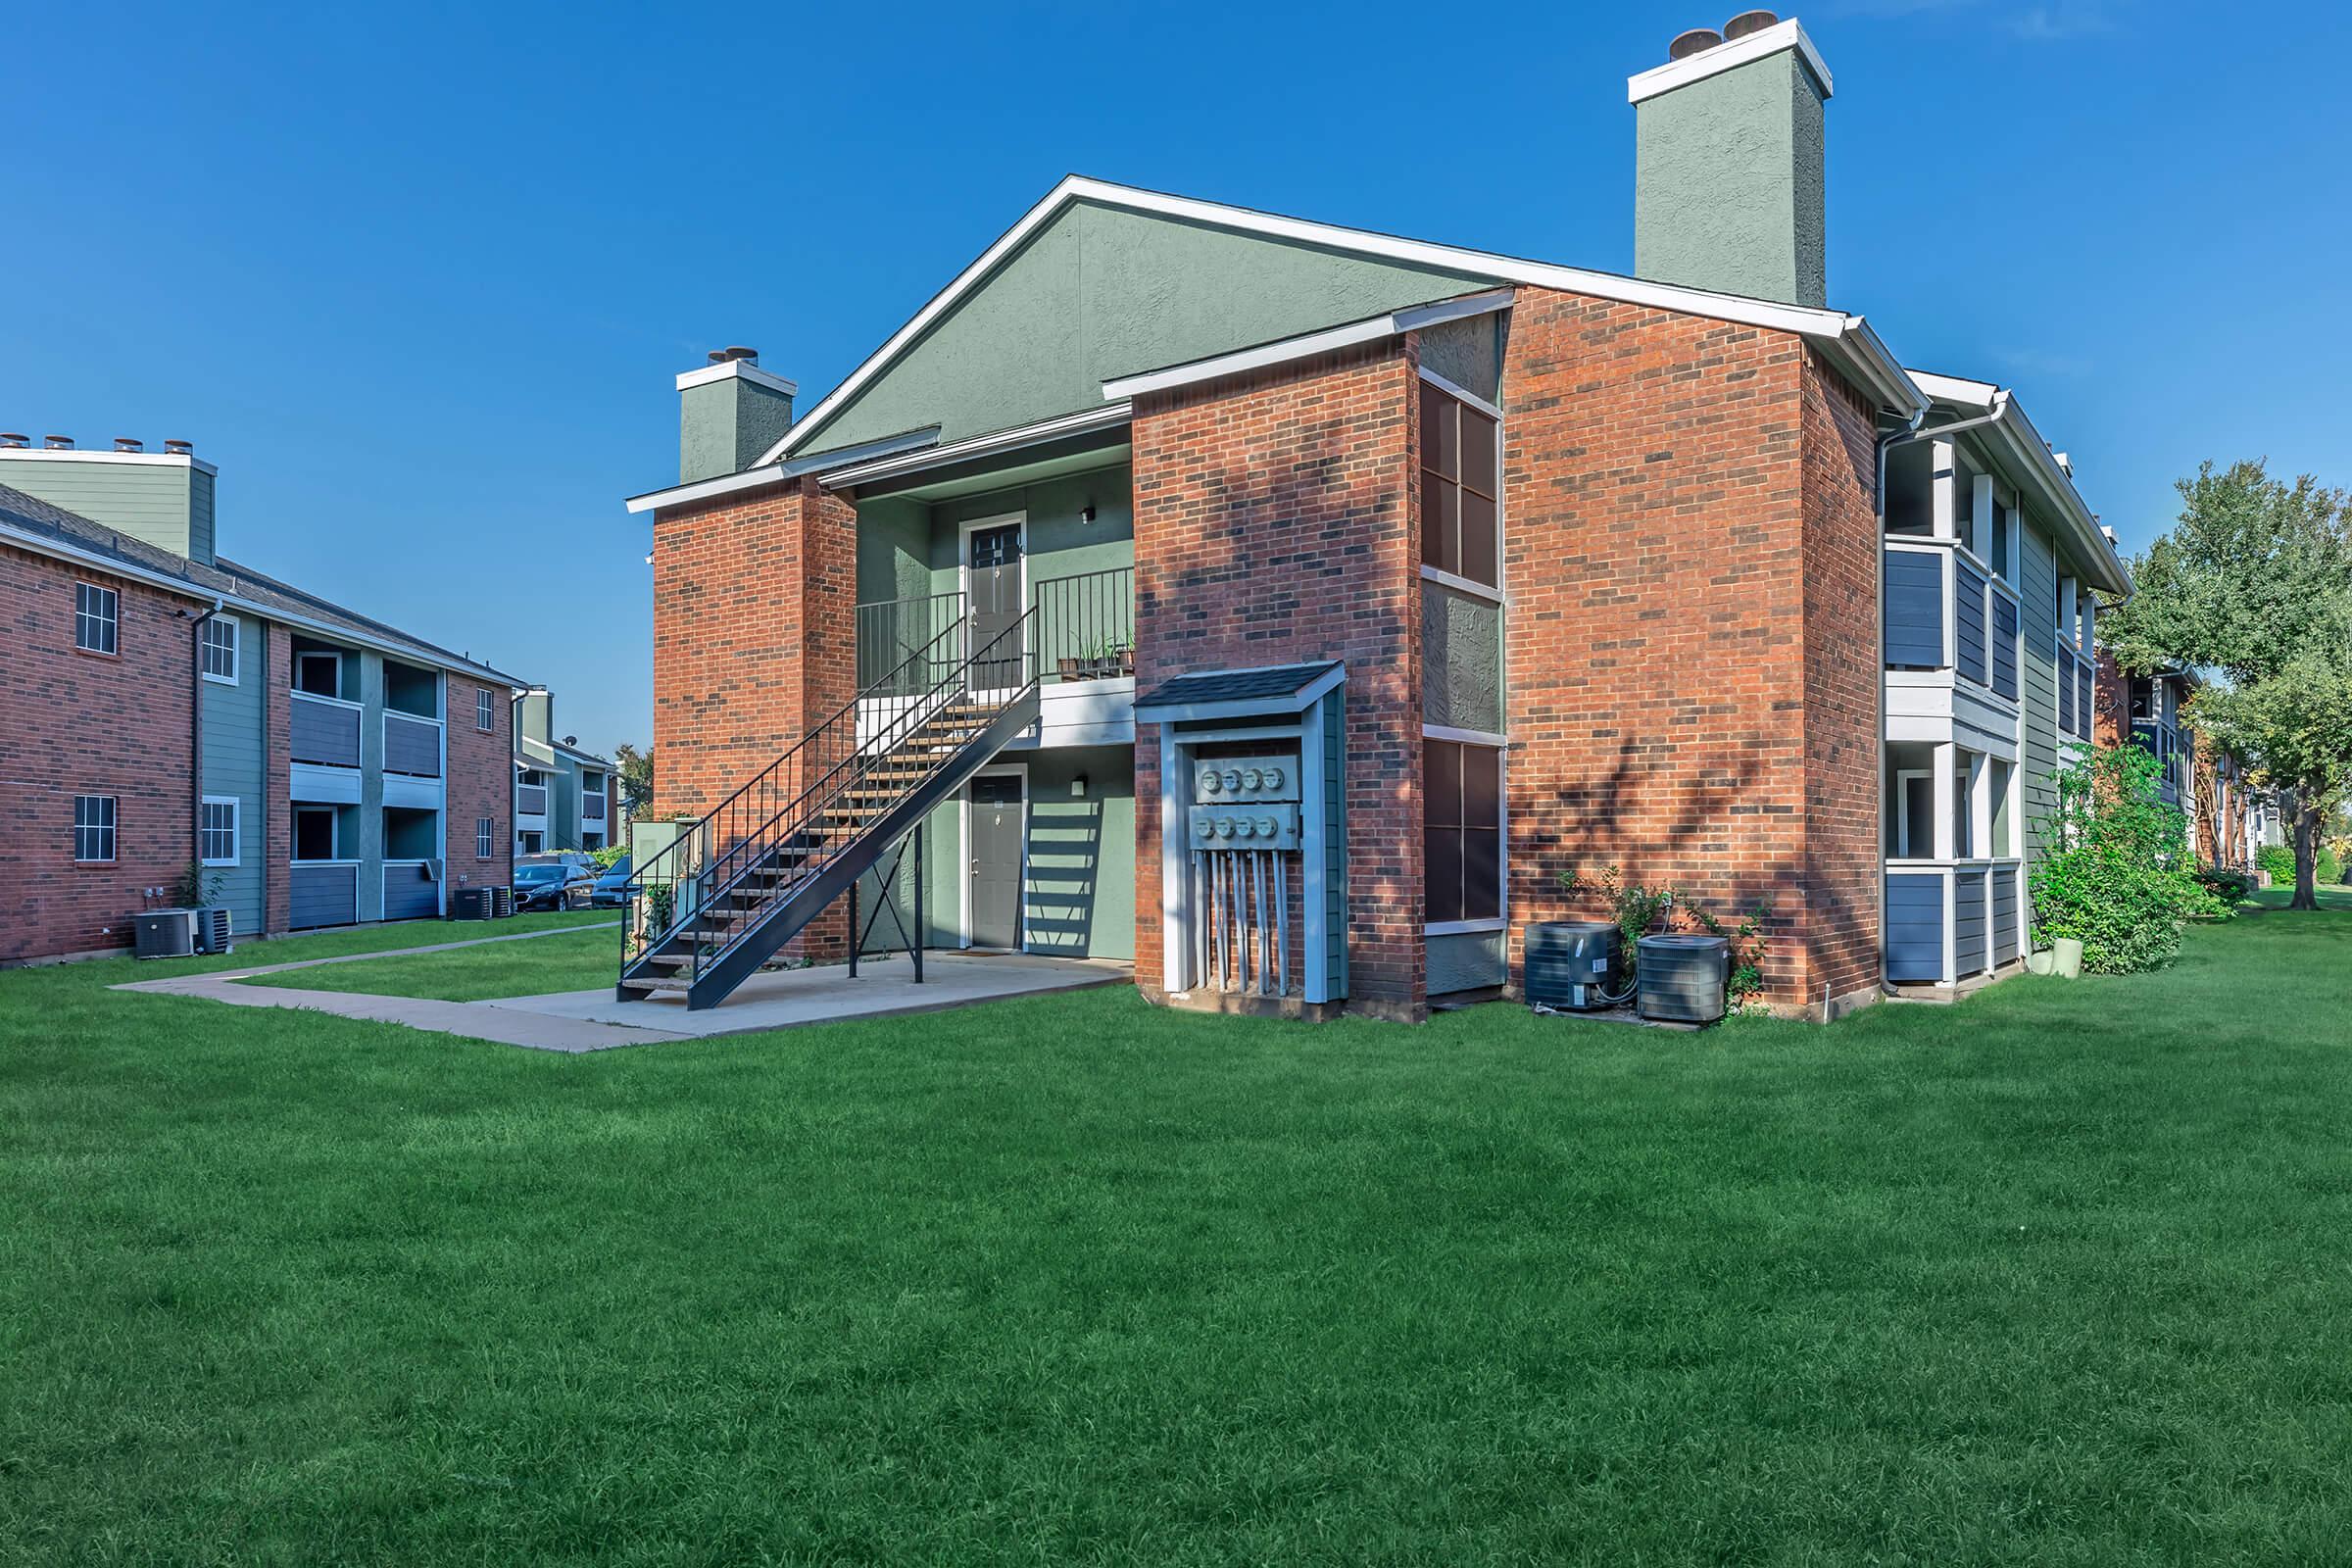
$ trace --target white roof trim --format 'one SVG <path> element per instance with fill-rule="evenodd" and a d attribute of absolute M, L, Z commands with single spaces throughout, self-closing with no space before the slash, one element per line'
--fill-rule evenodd
<path fill-rule="evenodd" d="M 629 498 L 625 508 L 631 514 L 677 506 L 760 487 L 865 459 L 932 446 L 937 442 L 938 426 L 931 426 L 796 461 L 768 462 L 737 473 L 722 475 Z"/>
<path fill-rule="evenodd" d="M 2132 587 L 2128 569 L 2072 479 L 2024 411 L 2013 390 L 1974 379 L 1922 371 L 1910 371 L 1913 381 L 1936 399 L 1990 412 L 1998 405 L 1996 417 L 1982 429 L 1998 433 L 2019 470 L 2033 477 L 2044 500 L 2057 510 L 2070 535 L 2071 555 L 2093 575 L 2093 585 L 2115 594 L 2130 594 Z"/>
<path fill-rule="evenodd" d="M 1789 48 L 1796 48 L 1819 82 L 1825 99 L 1832 95 L 1832 76 L 1821 55 L 1795 19 L 1791 19 L 1634 75 L 1628 79 L 1628 102 L 1635 104 Z"/>
<path fill-rule="evenodd" d="M 676 389 L 681 392 L 690 388 L 729 379 L 743 379 L 790 397 L 798 392 L 797 385 L 784 377 L 762 369 L 749 361 L 733 360 L 710 365 L 699 369 L 681 373 L 676 378 Z"/>
<path fill-rule="evenodd" d="M 154 586 L 198 603 L 209 600 L 257 619 L 316 632 L 327 639 L 392 654 L 401 659 L 490 681 L 511 690 L 522 687 L 520 679 L 486 665 L 444 655 L 416 644 L 378 637 L 339 624 L 318 620 L 136 564 L 108 555 L 87 550 L 0 521 L 0 542 L 53 559 L 76 564 L 110 575 Z"/>
<path fill-rule="evenodd" d="M 1104 408 L 1089 410 L 898 456 L 826 471 L 820 481 L 828 489 L 844 488 L 942 466 L 1124 424 L 1131 416 L 1131 405 L 1123 401 Z"/>
<path fill-rule="evenodd" d="M 160 453 L 128 453 L 106 449 L 63 449 L 0 447 L 0 460 L 11 461 L 104 463 L 185 467 L 217 476 L 217 467 L 212 464 L 187 454 Z"/>
<path fill-rule="evenodd" d="M 1424 326 L 1508 309 L 1515 293 L 1507 287 L 1392 313 L 1214 357 L 1102 382 L 1105 399 L 1131 400 L 1143 395 L 1301 360 L 1364 342 L 1380 340 Z"/>
<path fill-rule="evenodd" d="M 1659 283 L 1267 214 L 1230 205 L 1169 195 L 1073 174 L 1063 179 L 820 401 L 761 457 L 762 466 L 791 454 L 1060 210 L 1082 200 L 1361 254 L 1491 277 L 1497 281 L 1555 289 L 1804 335 L 1820 346 L 1844 348 L 1843 365 L 1877 394 L 1911 413 L 1927 402 L 1858 316 Z"/>

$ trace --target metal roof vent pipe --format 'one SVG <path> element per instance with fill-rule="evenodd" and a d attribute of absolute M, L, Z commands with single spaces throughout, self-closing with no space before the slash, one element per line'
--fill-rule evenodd
<path fill-rule="evenodd" d="M 135 454 L 143 452 L 143 441 L 136 437 L 119 436 L 114 439 L 114 450 L 118 453 Z"/>
<path fill-rule="evenodd" d="M 29 438 L 24 434 L 13 432 L 0 432 L 0 449 L 24 449 L 29 447 Z"/>
<path fill-rule="evenodd" d="M 1722 30 L 1725 41 L 1734 41 L 1778 24 L 1780 18 L 1771 11 L 1758 9 L 1740 13 L 1726 23 Z"/>
<path fill-rule="evenodd" d="M 192 442 L 184 439 L 166 439 L 163 444 L 166 455 L 188 457 L 192 456 L 194 450 Z"/>
<path fill-rule="evenodd" d="M 45 449 L 53 451 L 69 451 L 74 449 L 74 441 L 71 436 L 60 434 L 48 434 L 43 437 Z"/>

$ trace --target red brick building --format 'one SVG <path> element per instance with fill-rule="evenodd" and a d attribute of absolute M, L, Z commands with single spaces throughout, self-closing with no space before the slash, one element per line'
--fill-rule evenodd
<path fill-rule="evenodd" d="M 681 482 L 631 502 L 654 525 L 662 810 L 727 808 L 675 857 L 710 898 L 651 940 L 625 983 L 709 1005 L 785 941 L 838 954 L 850 889 L 938 945 L 1132 959 L 1146 994 L 1176 1004 L 1400 1017 L 1516 986 L 1528 924 L 1598 911 L 1565 883 L 1613 865 L 1729 921 L 1766 907 L 1765 999 L 1784 1011 L 1829 1016 L 1901 985 L 1950 989 L 2018 965 L 2028 938 L 2025 872 L 2059 755 L 2089 735 L 2091 606 L 2129 581 L 2064 467 L 2004 387 L 1904 370 L 1864 319 L 1822 301 L 1819 187 L 1797 172 L 1778 221 L 1690 222 L 1813 155 L 1829 74 L 1801 28 L 1783 23 L 1633 78 L 1643 163 L 1637 278 L 1517 260 L 1076 178 L 1063 181 L 831 393 L 795 417 L 797 388 L 737 349 L 681 377 Z"/>

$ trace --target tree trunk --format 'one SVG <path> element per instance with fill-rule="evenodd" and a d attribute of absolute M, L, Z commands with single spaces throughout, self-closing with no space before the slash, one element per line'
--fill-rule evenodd
<path fill-rule="evenodd" d="M 2316 854 L 2321 811 L 2307 803 L 2319 798 L 2314 792 L 2298 791 L 2294 798 L 2294 838 L 2295 889 L 2288 907 L 2294 910 L 2317 910 L 2316 886 Z"/>

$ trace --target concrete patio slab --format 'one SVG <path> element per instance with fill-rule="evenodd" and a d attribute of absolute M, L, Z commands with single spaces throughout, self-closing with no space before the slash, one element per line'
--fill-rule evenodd
<path fill-rule="evenodd" d="M 858 977 L 851 978 L 846 964 L 764 972 L 748 979 L 723 1004 L 700 1011 L 689 1011 L 683 1001 L 664 998 L 618 1002 L 609 990 L 504 999 L 470 1005 L 677 1037 L 701 1038 L 796 1027 L 855 1018 L 877 1018 L 939 1010 L 975 1003 L 1133 982 L 1133 965 L 1115 960 L 1059 958 L 1040 955 L 925 954 L 923 983 L 914 982 L 911 961 L 904 955 L 860 960 Z"/>

